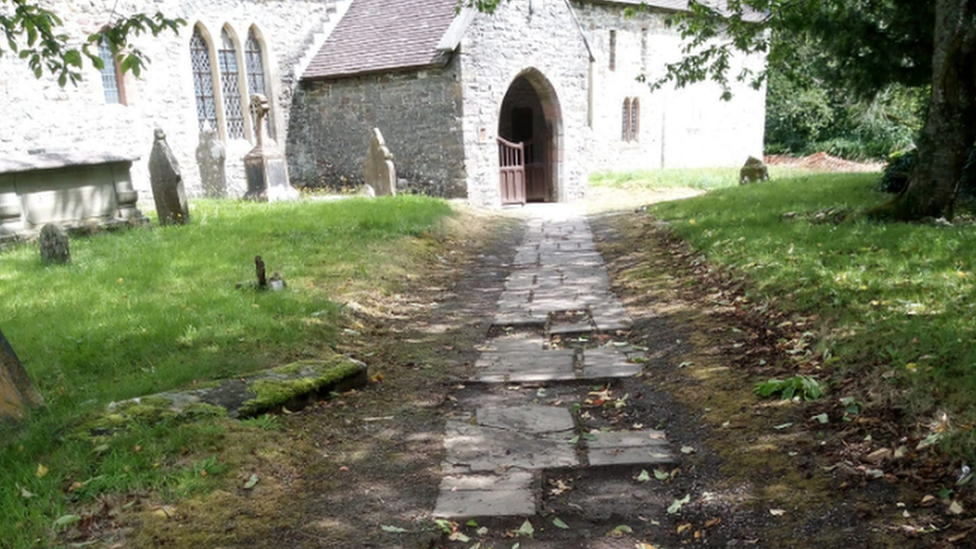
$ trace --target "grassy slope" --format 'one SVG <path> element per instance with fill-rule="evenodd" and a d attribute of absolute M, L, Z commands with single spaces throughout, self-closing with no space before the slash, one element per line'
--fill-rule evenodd
<path fill-rule="evenodd" d="M 0 547 L 21 547 L 48 544 L 52 521 L 66 512 L 69 502 L 90 500 L 103 492 L 155 488 L 181 495 L 199 483 L 199 470 L 215 467 L 205 455 L 227 432 L 221 423 L 137 425 L 130 432 L 108 439 L 84 439 L 72 435 L 72 423 L 109 402 L 328 353 L 341 318 L 341 301 L 364 293 L 397 291 L 397 283 L 418 270 L 419 258 L 432 249 L 427 234 L 437 232 L 452 210 L 442 201 L 413 197 L 272 205 L 221 201 L 194 201 L 189 226 L 156 228 L 72 240 L 72 264 L 65 267 L 43 267 L 34 246 L 26 245 L 4 252 L 0 261 L 0 314 L 4 331 L 46 399 L 49 408 L 34 415 L 13 444 L 0 450 L 0 509 Z M 270 271 L 280 271 L 290 286 L 283 293 L 235 289 L 235 284 L 254 279 L 254 255 L 261 255 Z"/>
<path fill-rule="evenodd" d="M 976 391 L 976 253 L 976 230 L 971 226 L 949 227 L 900 224 L 878 224 L 855 218 L 840 224 L 813 222 L 803 214 L 831 208 L 865 208 L 887 199 L 873 190 L 878 175 L 807 175 L 751 186 L 715 190 L 701 197 L 652 206 L 653 216 L 670 222 L 677 234 L 705 253 L 711 262 L 744 277 L 754 306 L 770 304 L 802 314 L 819 316 L 818 344 L 808 360 L 828 377 L 834 374 L 855 374 L 877 403 L 886 402 L 905 409 L 916 419 L 928 419 L 945 410 L 956 427 L 949 449 L 974 455 L 973 426 L 976 422 L 972 398 Z M 782 213 L 797 212 L 795 219 L 782 219 Z"/>

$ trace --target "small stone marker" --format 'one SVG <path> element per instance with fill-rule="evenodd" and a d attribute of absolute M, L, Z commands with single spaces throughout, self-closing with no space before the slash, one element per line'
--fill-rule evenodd
<path fill-rule="evenodd" d="M 225 148 L 213 129 L 205 129 L 200 135 L 199 145 L 196 150 L 196 158 L 200 173 L 202 188 L 206 197 L 219 198 L 226 196 L 226 176 L 225 167 L 226 153 Z"/>
<path fill-rule="evenodd" d="M 262 259 L 260 255 L 255 257 L 256 276 L 257 284 L 259 289 L 264 289 L 267 287 L 268 283 L 266 276 L 265 264 Z"/>
<path fill-rule="evenodd" d="M 40 254 L 42 261 L 46 264 L 66 264 L 70 262 L 70 249 L 68 236 L 60 226 L 52 224 L 46 224 L 41 231 L 39 239 Z"/>
<path fill-rule="evenodd" d="M 0 422 L 13 421 L 19 421 L 25 417 L 27 408 L 44 406 L 44 400 L 30 381 L 19 359 L 1 331 L 0 332 Z"/>
<path fill-rule="evenodd" d="M 187 201 L 180 169 L 177 161 L 167 143 L 164 130 L 156 128 L 154 136 L 154 142 L 149 161 L 149 169 L 153 194 L 160 225 L 185 224 L 189 221 L 189 214 Z"/>
<path fill-rule="evenodd" d="M 374 188 L 376 196 L 395 196 L 397 177 L 392 154 L 385 144 L 384 138 L 378 128 L 374 128 L 364 164 L 365 184 Z"/>
<path fill-rule="evenodd" d="M 767 166 L 760 159 L 750 156 L 740 171 L 740 185 L 744 185 L 749 183 L 768 180 L 769 178 Z"/>
<path fill-rule="evenodd" d="M 244 197 L 247 200 L 274 202 L 278 201 L 295 200 L 299 199 L 299 192 L 290 185 L 285 158 L 272 139 L 265 143 L 263 134 L 264 120 L 270 109 L 267 98 L 260 94 L 253 94 L 251 98 L 250 108 L 253 117 L 257 144 L 244 158 L 245 169 L 248 186 L 248 190 Z"/>

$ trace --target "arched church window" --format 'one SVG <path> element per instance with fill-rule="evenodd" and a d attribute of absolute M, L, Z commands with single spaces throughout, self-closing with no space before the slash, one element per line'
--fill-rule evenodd
<path fill-rule="evenodd" d="M 239 71 L 235 45 L 226 28 L 221 31 L 221 46 L 218 52 L 219 69 L 224 108 L 224 116 L 228 137 L 234 139 L 244 139 L 244 124 L 241 97 L 239 86 Z"/>
<path fill-rule="evenodd" d="M 101 71 L 101 78 L 105 100 L 106 104 L 125 104 L 124 92 L 122 84 L 122 80 L 118 65 L 112 53 L 111 48 L 107 42 L 103 40 L 98 46 L 99 57 L 103 64 Z"/>
<path fill-rule="evenodd" d="M 623 103 L 622 114 L 621 140 L 625 142 L 629 141 L 630 133 L 630 98 L 625 98 Z"/>
<path fill-rule="evenodd" d="M 630 141 L 636 142 L 639 141 L 640 113 L 640 104 L 638 98 L 633 98 L 631 102 L 630 123 Z"/>
<path fill-rule="evenodd" d="M 245 60 L 246 66 L 248 87 L 251 94 L 261 94 L 267 96 L 266 88 L 264 64 L 263 62 L 261 45 L 255 36 L 253 29 L 249 30 L 245 48 Z"/>
<path fill-rule="evenodd" d="M 214 90 L 212 67 L 208 43 L 201 32 L 199 27 L 195 27 L 190 41 L 191 62 L 196 99 L 199 131 L 207 129 L 216 130 L 217 126 L 217 119 Z"/>

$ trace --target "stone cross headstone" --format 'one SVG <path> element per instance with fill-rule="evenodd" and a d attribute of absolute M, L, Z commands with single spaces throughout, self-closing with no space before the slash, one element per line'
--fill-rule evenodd
<path fill-rule="evenodd" d="M 19 359 L 0 330 L 0 422 L 18 421 L 24 418 L 28 408 L 44 406 L 44 400 L 34 387 L 27 375 Z"/>
<path fill-rule="evenodd" d="M 253 94 L 251 98 L 250 108 L 253 117 L 256 137 L 256 146 L 244 158 L 245 169 L 248 186 L 248 190 L 244 198 L 250 200 L 274 202 L 299 199 L 299 192 L 290 185 L 284 156 L 278 149 L 273 139 L 265 142 L 263 133 L 264 121 L 270 109 L 267 99 L 262 94 Z"/>
<path fill-rule="evenodd" d="M 213 198 L 221 198 L 226 196 L 226 175 L 225 168 L 226 154 L 225 147 L 213 129 L 205 129 L 200 135 L 199 144 L 196 150 L 196 159 L 198 164 L 204 195 Z"/>
<path fill-rule="evenodd" d="M 386 145 L 383 136 L 378 128 L 374 128 L 372 134 L 364 165 L 365 184 L 373 188 L 377 196 L 396 195 L 396 173 L 392 154 Z"/>
<path fill-rule="evenodd" d="M 740 171 L 740 185 L 744 185 L 749 183 L 768 180 L 769 178 L 767 166 L 760 159 L 750 156 Z"/>
<path fill-rule="evenodd" d="M 60 226 L 52 224 L 45 224 L 41 230 L 39 240 L 40 255 L 43 262 L 47 264 L 66 264 L 70 262 L 70 249 L 68 236 Z"/>
<path fill-rule="evenodd" d="M 154 133 L 154 142 L 149 161 L 149 168 L 152 190 L 160 225 L 179 224 L 186 224 L 189 219 L 189 211 L 182 178 L 178 163 L 167 143 L 164 131 L 157 128 Z"/>

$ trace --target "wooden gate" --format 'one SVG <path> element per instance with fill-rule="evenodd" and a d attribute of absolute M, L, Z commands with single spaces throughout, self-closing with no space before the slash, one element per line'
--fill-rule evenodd
<path fill-rule="evenodd" d="M 513 143 L 498 137 L 501 196 L 502 205 L 511 204 L 525 204 L 526 200 L 525 169 L 525 152 L 523 143 Z"/>

